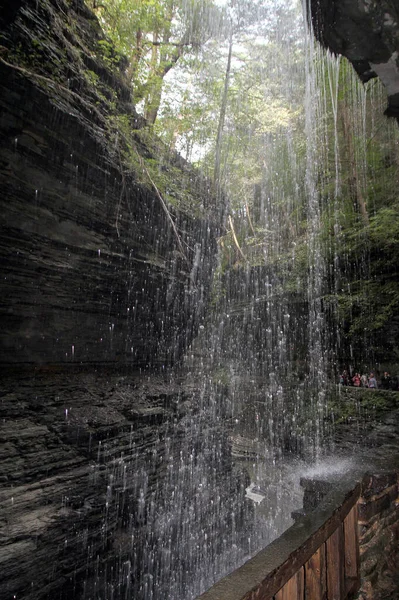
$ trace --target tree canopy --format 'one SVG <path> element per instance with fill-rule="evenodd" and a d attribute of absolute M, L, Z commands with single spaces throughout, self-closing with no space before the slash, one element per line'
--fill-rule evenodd
<path fill-rule="evenodd" d="M 295 2 L 247 0 L 102 0 L 92 4 L 111 43 L 129 59 L 125 75 L 131 83 L 136 107 L 143 114 L 147 124 L 171 150 L 176 150 L 208 176 L 216 189 L 223 189 L 230 205 L 225 234 L 221 237 L 222 265 L 226 268 L 267 265 L 278 273 L 282 284 L 281 290 L 305 298 L 313 259 L 309 251 L 310 237 L 317 237 L 317 254 L 322 256 L 325 265 L 321 289 L 323 306 L 332 328 L 340 331 L 337 354 L 347 355 L 354 343 L 360 351 L 380 346 L 390 323 L 397 318 L 399 306 L 399 288 L 397 283 L 399 206 L 396 193 L 399 175 L 398 130 L 381 116 L 385 93 L 375 80 L 361 86 L 347 60 L 334 58 L 320 49 L 310 57 L 305 50 L 304 25 L 300 6 Z M 313 61 L 313 89 L 317 118 L 314 128 L 313 175 L 317 195 L 314 206 L 309 203 L 309 186 L 306 180 L 309 169 L 308 108 L 305 101 L 307 60 Z M 319 213 L 318 233 L 311 227 L 314 209 Z M 399 346 L 392 341 L 390 353 L 399 354 Z"/>
<path fill-rule="evenodd" d="M 163 80 L 167 74 L 182 57 L 189 53 L 196 53 L 216 30 L 222 27 L 222 15 L 212 0 L 101 0 L 101 2 L 94 1 L 92 6 L 98 15 L 105 32 L 117 50 L 128 58 L 129 64 L 126 74 L 132 84 L 136 103 L 142 103 L 144 116 L 151 125 L 155 122 L 161 101 Z"/>

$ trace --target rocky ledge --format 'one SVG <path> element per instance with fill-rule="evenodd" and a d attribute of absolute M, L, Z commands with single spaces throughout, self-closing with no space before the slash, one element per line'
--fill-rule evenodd
<path fill-rule="evenodd" d="M 350 0 L 311 0 L 311 15 L 317 39 L 334 53 L 343 55 L 350 60 L 363 82 L 378 76 L 387 89 L 388 99 L 387 115 L 399 119 L 399 8 L 397 3 L 386 0 L 361 0 L 357 2 Z"/>
<path fill-rule="evenodd" d="M 14 375 L 3 376 L 0 390 L 0 597 L 49 600 L 56 597 L 61 600 L 128 597 L 136 599 L 194 597 L 213 582 L 221 566 L 235 560 L 229 536 L 234 530 L 236 537 L 248 506 L 244 503 L 245 482 L 232 472 L 225 429 L 204 392 L 185 382 L 171 383 L 164 378 L 130 373 L 123 376 L 104 371 L 94 373 L 41 370 L 34 375 L 20 371 L 18 386 Z M 249 536 L 247 527 L 241 532 L 245 539 Z"/>

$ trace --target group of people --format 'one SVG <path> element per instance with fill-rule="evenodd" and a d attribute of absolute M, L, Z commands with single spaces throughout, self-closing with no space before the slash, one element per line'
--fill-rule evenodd
<path fill-rule="evenodd" d="M 339 382 L 341 385 L 359 387 L 369 388 L 373 389 L 398 390 L 398 378 L 392 377 L 386 370 L 380 379 L 380 383 L 378 384 L 374 371 L 368 375 L 355 372 L 352 377 L 345 369 L 340 376 Z"/>
<path fill-rule="evenodd" d="M 356 387 L 361 387 L 372 388 L 377 389 L 378 387 L 374 372 L 370 372 L 369 376 L 365 374 L 359 375 L 361 374 L 356 371 L 352 377 L 345 369 L 340 376 L 340 384 L 345 386 L 352 385 Z"/>

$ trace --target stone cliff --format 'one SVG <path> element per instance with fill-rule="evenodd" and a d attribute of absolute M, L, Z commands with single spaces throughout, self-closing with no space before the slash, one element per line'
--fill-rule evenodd
<path fill-rule="evenodd" d="M 192 586 L 191 573 L 198 573 L 198 586 L 206 586 L 224 540 L 220 536 L 219 498 L 240 520 L 245 485 L 231 476 L 226 434 L 222 432 L 222 403 L 187 382 L 181 386 L 153 373 L 176 362 L 195 335 L 206 307 L 224 208 L 216 207 L 207 183 L 176 155 L 168 155 L 159 140 L 148 134 L 134 107 L 134 99 L 124 79 L 124 60 L 114 55 L 94 16 L 81 0 L 11 0 L 0 12 L 0 211 L 1 233 L 0 368 L 0 597 L 37 599 L 183 597 Z M 229 532 L 238 524 L 225 522 Z M 160 187 L 166 180 L 169 196 Z M 198 547 L 204 560 L 198 565 Z"/>
<path fill-rule="evenodd" d="M 134 110 L 132 94 L 123 77 L 124 60 L 113 55 L 96 19 L 81 0 L 43 0 L 15 3 L 1 14 L 0 93 L 1 112 L 0 131 L 1 230 L 0 255 L 3 269 L 1 306 L 0 363 L 67 364 L 109 363 L 141 366 L 170 363 L 179 357 L 195 332 L 205 308 L 216 249 L 216 240 L 222 212 L 215 209 L 207 184 L 179 156 L 167 155 L 160 142 L 143 132 L 143 123 Z M 174 188 L 168 204 L 146 168 L 164 154 L 159 170 Z"/>
<path fill-rule="evenodd" d="M 68 378 L 62 373 L 38 373 L 34 379 L 27 373 L 20 373 L 18 384 L 13 376 L 3 377 L 0 386 L 0 597 L 36 600 L 111 599 L 133 598 L 139 600 L 194 597 L 213 582 L 218 575 L 219 562 L 228 548 L 231 569 L 235 559 L 228 538 L 233 530 L 238 531 L 248 507 L 244 501 L 246 482 L 234 476 L 228 456 L 227 440 L 218 423 L 223 416 L 203 410 L 209 394 L 199 394 L 194 385 L 170 384 L 162 378 L 121 377 L 103 370 L 100 374 L 80 373 Z M 241 533 L 246 539 L 250 534 L 247 526 Z"/>

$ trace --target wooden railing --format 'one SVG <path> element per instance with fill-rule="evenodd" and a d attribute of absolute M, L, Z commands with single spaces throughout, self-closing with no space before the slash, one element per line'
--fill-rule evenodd
<path fill-rule="evenodd" d="M 343 486 L 327 496 L 316 510 L 300 519 L 280 537 L 242 566 L 221 580 L 196 600 L 344 600 L 350 597 L 360 586 L 357 504 L 361 491 L 361 485 L 357 484 L 353 487 Z"/>

